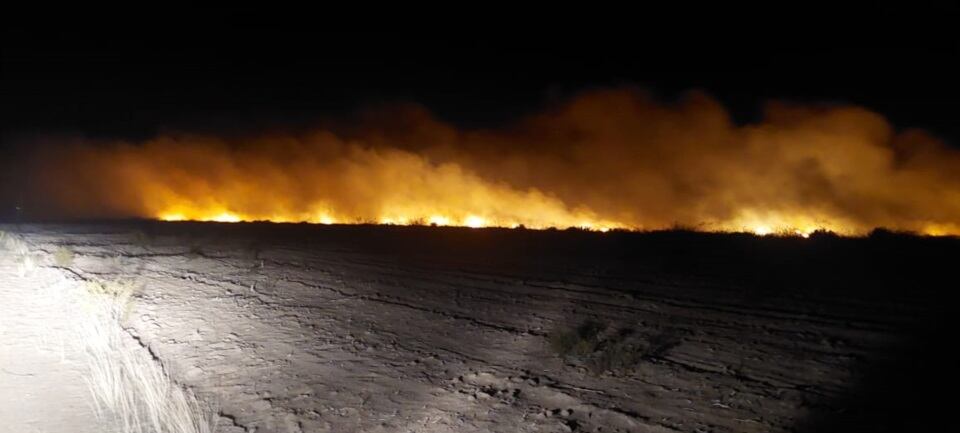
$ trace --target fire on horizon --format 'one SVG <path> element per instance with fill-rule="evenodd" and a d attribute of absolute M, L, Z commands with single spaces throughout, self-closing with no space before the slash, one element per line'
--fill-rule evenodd
<path fill-rule="evenodd" d="M 79 140 L 51 143 L 58 149 L 33 159 L 42 177 L 34 192 L 52 200 L 57 214 L 81 217 L 139 217 L 166 220 L 411 224 L 500 227 L 655 230 L 681 226 L 706 231 L 807 234 L 818 229 L 858 235 L 877 227 L 935 235 L 960 235 L 960 152 L 921 130 L 895 131 L 881 115 L 853 106 L 810 107 L 776 103 L 767 105 L 763 122 L 736 126 L 721 103 L 703 93 L 691 92 L 676 104 L 660 104 L 637 89 L 622 88 L 587 92 L 502 130 L 459 129 L 438 120 L 425 110 L 408 106 L 393 109 L 347 134 L 323 128 L 304 134 L 267 134 L 236 139 L 206 135 L 172 134 L 137 143 Z"/>

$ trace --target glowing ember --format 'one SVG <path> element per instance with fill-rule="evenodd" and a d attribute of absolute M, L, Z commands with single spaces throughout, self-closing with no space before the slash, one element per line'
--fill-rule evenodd
<path fill-rule="evenodd" d="M 431 225 L 444 226 L 450 225 L 450 218 L 443 216 L 435 215 L 430 217 L 428 221 Z"/>
<path fill-rule="evenodd" d="M 158 219 L 165 221 L 185 221 L 189 219 L 185 215 L 178 213 L 162 213 L 158 215 Z"/>
<path fill-rule="evenodd" d="M 761 225 L 757 226 L 755 226 L 751 231 L 757 235 L 760 236 L 765 236 L 771 234 L 773 231 L 769 226 Z"/>
<path fill-rule="evenodd" d="M 464 225 L 468 227 L 477 228 L 484 227 L 486 224 L 483 218 L 476 216 L 472 215 L 465 218 Z"/>
<path fill-rule="evenodd" d="M 221 222 L 238 222 L 242 221 L 242 218 L 234 214 L 228 212 L 224 212 L 210 218 L 210 221 Z"/>

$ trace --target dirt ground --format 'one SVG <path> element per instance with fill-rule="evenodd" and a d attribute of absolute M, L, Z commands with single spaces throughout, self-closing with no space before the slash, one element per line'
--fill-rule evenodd
<path fill-rule="evenodd" d="M 0 226 L 0 230 L 22 236 L 37 256 L 39 268 L 21 277 L 9 252 L 0 257 L 0 432 L 105 432 L 87 402 L 81 369 L 69 351 L 52 351 L 38 331 L 70 326 L 68 318 L 33 294 L 42 287 L 49 292 L 81 280 L 136 281 L 139 287 L 125 327 L 176 380 L 219 408 L 219 432 L 694 432 L 919 431 L 940 426 L 951 405 L 936 392 L 954 381 L 957 356 L 948 351 L 959 241 L 880 234 L 864 239 L 843 239 L 825 235 L 804 239 L 671 232 L 646 234 L 451 228 L 122 222 L 77 224 Z M 70 260 L 57 259 L 58 251 L 70 251 Z"/>

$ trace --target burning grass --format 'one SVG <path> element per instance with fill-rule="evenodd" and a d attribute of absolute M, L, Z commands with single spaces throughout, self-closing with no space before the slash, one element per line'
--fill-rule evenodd
<path fill-rule="evenodd" d="M 770 103 L 761 122 L 737 125 L 717 100 L 694 91 L 675 104 L 665 104 L 634 88 L 593 90 L 502 129 L 461 130 L 418 109 L 397 109 L 382 116 L 390 121 L 290 134 L 230 135 L 176 134 L 153 137 L 140 143 L 57 139 L 53 149 L 44 149 L 27 169 L 43 174 L 26 194 L 43 202 L 28 203 L 28 209 L 49 209 L 54 216 L 91 217 L 135 216 L 170 221 L 248 222 L 253 221 L 482 227 L 579 228 L 598 231 L 667 229 L 678 224 L 704 231 L 749 232 L 765 236 L 785 232 L 805 237 L 820 228 L 847 235 L 863 235 L 880 226 L 932 235 L 960 234 L 960 206 L 955 198 L 960 190 L 960 153 L 935 137 L 916 130 L 898 131 L 877 113 L 851 106 L 809 107 Z"/>

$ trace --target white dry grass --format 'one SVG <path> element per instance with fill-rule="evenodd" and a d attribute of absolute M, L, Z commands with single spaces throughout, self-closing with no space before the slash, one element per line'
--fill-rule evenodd
<path fill-rule="evenodd" d="M 159 360 L 124 328 L 124 323 L 133 305 L 134 296 L 142 287 L 135 280 L 89 281 L 79 284 L 74 281 L 35 292 L 52 310 L 62 311 L 71 324 L 70 329 L 54 332 L 43 327 L 37 343 L 49 348 L 58 347 L 63 353 L 65 344 L 73 345 L 82 356 L 86 369 L 85 377 L 97 415 L 105 425 L 104 432 L 139 433 L 213 433 L 216 427 L 216 411 L 192 392 L 173 381 Z M 28 242 L 18 235 L 0 231 L 0 253 L 11 256 L 17 265 L 21 277 L 34 274 L 43 257 L 33 253 Z M 51 261 L 61 267 L 72 264 L 72 250 L 67 261 L 65 253 L 54 254 Z"/>
<path fill-rule="evenodd" d="M 215 411 L 191 392 L 172 381 L 160 362 L 123 329 L 123 323 L 129 311 L 132 297 L 138 288 L 134 282 L 87 282 L 82 316 L 86 317 L 74 329 L 89 367 L 87 379 L 96 411 L 103 421 L 117 425 L 122 433 L 212 433 L 215 429 Z"/>
<path fill-rule="evenodd" d="M 28 244 L 18 236 L 10 233 L 0 231 L 0 248 L 4 253 L 9 254 L 13 257 L 16 264 L 19 276 L 22 277 L 32 274 L 37 267 L 39 260 L 37 256 L 31 253 Z"/>

